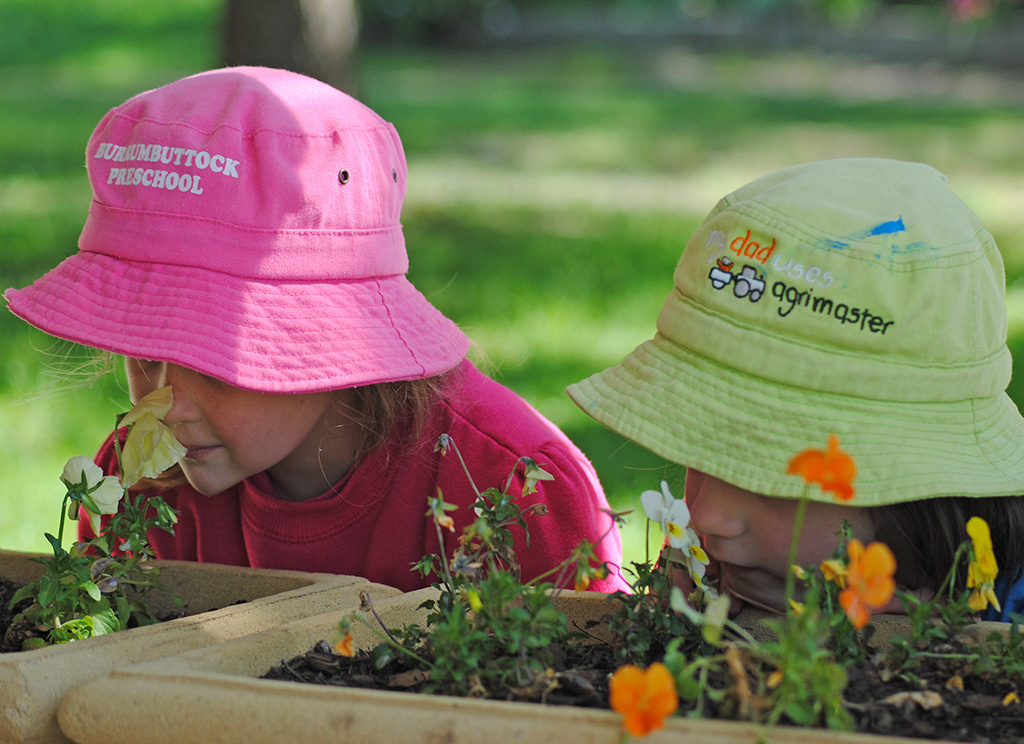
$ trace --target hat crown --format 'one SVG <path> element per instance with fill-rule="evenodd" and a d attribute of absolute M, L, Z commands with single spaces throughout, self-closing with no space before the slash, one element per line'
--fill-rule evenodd
<path fill-rule="evenodd" d="M 972 211 L 947 188 L 944 175 L 925 165 L 873 159 L 846 159 L 820 162 L 786 169 L 758 179 L 722 199 L 689 241 L 674 275 L 675 285 L 658 320 L 659 332 L 678 344 L 735 369 L 780 383 L 818 391 L 880 400 L 911 401 L 961 400 L 995 395 L 1005 390 L 1010 376 L 1010 356 L 1007 350 L 1003 263 L 994 242 Z"/>
<path fill-rule="evenodd" d="M 399 218 L 408 175 L 401 143 L 394 128 L 361 103 L 319 81 L 280 69 L 241 67 L 198 74 L 138 95 L 107 113 L 93 133 L 87 148 L 87 167 L 94 194 L 77 252 L 29 287 L 4 292 L 12 312 L 52 335 L 131 357 L 176 363 L 244 389 L 268 393 L 305 393 L 436 376 L 452 370 L 463 361 L 469 344 L 467 337 L 407 280 L 408 258 Z"/>
<path fill-rule="evenodd" d="M 204 268 L 257 279 L 353 279 L 406 273 L 408 264 L 399 220 L 407 173 L 401 142 L 393 127 L 357 100 L 317 80 L 282 70 L 241 66 L 202 73 L 138 95 L 107 113 L 94 131 L 87 148 L 87 163 L 94 199 L 80 243 L 81 249 L 129 259 Z"/>

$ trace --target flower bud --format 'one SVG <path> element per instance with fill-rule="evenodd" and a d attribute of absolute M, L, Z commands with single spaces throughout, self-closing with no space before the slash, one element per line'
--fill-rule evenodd
<path fill-rule="evenodd" d="M 107 569 L 113 561 L 109 558 L 103 558 L 95 561 L 90 568 L 90 576 L 94 582 Z"/>

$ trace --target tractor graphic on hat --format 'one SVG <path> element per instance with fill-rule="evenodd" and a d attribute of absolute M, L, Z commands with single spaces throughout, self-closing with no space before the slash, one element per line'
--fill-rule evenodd
<path fill-rule="evenodd" d="M 710 270 L 709 277 L 714 288 L 719 290 L 732 283 L 733 287 L 733 293 L 737 298 L 749 297 L 751 302 L 757 302 L 763 294 L 765 283 L 758 275 L 756 268 L 749 264 L 745 264 L 738 275 L 733 274 L 734 262 L 727 256 L 723 256 L 717 259 L 717 265 Z"/>

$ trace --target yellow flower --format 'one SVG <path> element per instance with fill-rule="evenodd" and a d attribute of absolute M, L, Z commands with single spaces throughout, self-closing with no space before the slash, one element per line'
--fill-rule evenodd
<path fill-rule="evenodd" d="M 974 612 L 980 612 L 990 604 L 998 611 L 1002 611 L 994 590 L 994 583 L 998 574 L 998 566 L 994 555 L 989 526 L 986 521 L 978 517 L 973 517 L 967 522 L 966 529 L 972 541 L 972 559 L 968 567 L 967 585 L 972 591 L 968 600 L 968 605 Z"/>
<path fill-rule="evenodd" d="M 475 588 L 469 587 L 465 589 L 466 600 L 474 612 L 479 612 L 483 609 L 483 604 L 480 596 L 478 592 Z"/>
<path fill-rule="evenodd" d="M 186 454 L 187 450 L 177 440 L 169 428 L 161 420 L 170 410 L 173 404 L 173 390 L 168 385 L 151 393 L 139 401 L 120 421 L 119 427 L 130 427 L 130 431 L 122 449 L 122 476 L 124 487 L 129 488 L 143 478 L 155 477 L 175 464 Z"/>
<path fill-rule="evenodd" d="M 835 583 L 841 587 L 845 586 L 846 567 L 840 560 L 834 559 L 824 560 L 820 565 L 819 568 L 825 580 Z"/>
<path fill-rule="evenodd" d="M 145 414 L 151 414 L 162 420 L 170 411 L 173 405 L 173 389 L 169 385 L 149 393 L 141 399 L 120 419 L 119 427 L 129 427 Z"/>
<path fill-rule="evenodd" d="M 623 724 L 629 734 L 640 737 L 663 727 L 665 718 L 676 711 L 679 701 L 674 678 L 666 666 L 660 663 L 654 663 L 645 671 L 631 664 L 620 667 L 612 676 L 610 682 L 610 707 L 623 716 Z"/>

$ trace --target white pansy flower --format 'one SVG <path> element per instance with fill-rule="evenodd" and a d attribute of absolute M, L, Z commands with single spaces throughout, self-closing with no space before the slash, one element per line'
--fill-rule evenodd
<path fill-rule="evenodd" d="M 94 534 L 99 534 L 100 526 L 100 514 L 116 514 L 124 491 L 117 477 L 104 475 L 102 470 L 90 457 L 78 456 L 70 459 L 65 466 L 61 479 L 72 492 L 80 494 L 77 499 L 81 500 L 81 490 L 91 499 L 91 504 L 96 506 L 98 512 L 93 512 L 84 501 L 81 502 L 86 508 Z M 84 488 L 80 488 L 84 481 Z"/>
<path fill-rule="evenodd" d="M 102 469 L 90 458 L 86 456 L 76 456 L 68 460 L 64 468 L 61 479 L 69 488 L 79 485 L 84 479 L 87 486 L 97 484 L 104 476 Z"/>
<path fill-rule="evenodd" d="M 641 503 L 648 518 L 659 523 L 670 547 L 669 554 L 670 560 L 685 567 L 696 585 L 703 589 L 707 589 L 704 578 L 709 558 L 700 545 L 699 537 L 691 525 L 689 510 L 684 500 L 675 498 L 671 492 L 667 483 L 662 480 L 660 493 L 652 490 L 641 492 Z"/>
<path fill-rule="evenodd" d="M 120 502 L 124 494 L 124 490 L 119 480 L 114 476 L 104 476 L 99 484 L 90 493 L 91 498 L 100 511 L 98 515 L 87 509 L 93 533 L 98 535 L 100 531 L 100 514 L 117 514 Z"/>

